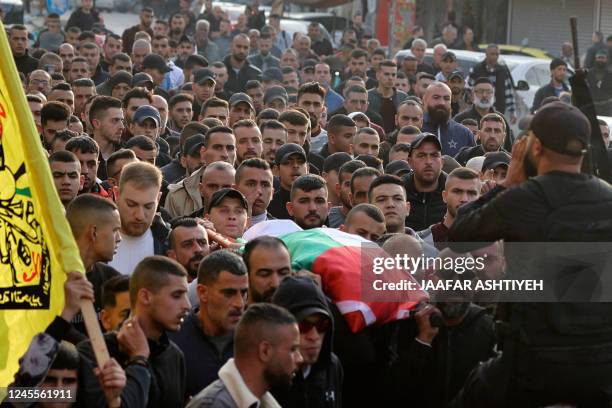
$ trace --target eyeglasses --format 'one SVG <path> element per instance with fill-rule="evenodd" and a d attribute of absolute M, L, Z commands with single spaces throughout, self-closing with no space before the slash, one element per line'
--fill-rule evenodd
<path fill-rule="evenodd" d="M 309 333 L 314 326 L 318 333 L 322 334 L 328 331 L 330 327 L 331 323 L 329 319 L 324 318 L 314 322 L 304 320 L 298 323 L 299 330 L 301 334 Z"/>

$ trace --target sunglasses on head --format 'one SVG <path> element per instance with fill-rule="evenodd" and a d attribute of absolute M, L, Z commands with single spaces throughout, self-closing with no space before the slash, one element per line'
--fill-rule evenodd
<path fill-rule="evenodd" d="M 314 326 L 318 333 L 322 334 L 328 331 L 330 327 L 331 323 L 329 319 L 324 318 L 314 322 L 305 320 L 298 323 L 300 333 L 303 334 L 307 333 L 311 331 Z"/>

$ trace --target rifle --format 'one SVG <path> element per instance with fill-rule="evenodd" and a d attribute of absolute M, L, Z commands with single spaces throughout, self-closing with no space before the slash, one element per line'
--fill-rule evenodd
<path fill-rule="evenodd" d="M 591 133 L 589 139 L 587 150 L 587 154 L 583 163 L 582 171 L 586 173 L 595 175 L 603 179 L 609 183 L 612 183 L 612 175 L 608 155 L 607 148 L 604 144 L 600 129 L 594 104 L 590 92 L 587 81 L 587 69 L 580 69 L 580 61 L 578 47 L 577 22 L 577 18 L 573 15 L 570 19 L 571 32 L 574 51 L 574 59 L 575 75 L 569 79 L 572 89 L 572 104 L 581 110 L 583 114 L 587 117 L 591 125 Z"/>

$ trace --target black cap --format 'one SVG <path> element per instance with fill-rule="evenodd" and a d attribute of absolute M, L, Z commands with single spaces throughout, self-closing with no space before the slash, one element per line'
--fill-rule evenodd
<path fill-rule="evenodd" d="M 458 60 L 454 52 L 450 51 L 448 51 L 443 54 L 442 53 L 441 61 L 449 60 L 454 61 Z"/>
<path fill-rule="evenodd" d="M 314 69 L 317 63 L 317 61 L 313 59 L 306 59 L 303 64 L 302 69 L 305 71 L 310 70 L 314 71 Z"/>
<path fill-rule="evenodd" d="M 395 175 L 400 177 L 406 174 L 411 172 L 412 170 L 410 166 L 407 161 L 403 160 L 394 160 L 388 164 L 385 168 L 385 173 L 388 174 Z"/>
<path fill-rule="evenodd" d="M 328 156 L 324 161 L 323 168 L 323 172 L 338 171 L 343 164 L 352 160 L 352 156 L 345 152 L 337 152 Z"/>
<path fill-rule="evenodd" d="M 189 55 L 185 61 L 185 65 L 193 64 L 202 66 L 203 67 L 207 67 L 209 64 L 208 60 L 203 56 L 198 54 L 191 54 L 193 55 Z"/>
<path fill-rule="evenodd" d="M 252 99 L 245 93 L 243 93 L 239 92 L 241 93 L 236 93 L 231 96 L 229 102 L 230 107 L 232 107 L 242 102 L 247 103 L 252 111 L 255 112 L 254 103 L 253 105 Z"/>
<path fill-rule="evenodd" d="M 205 144 L 205 139 L 204 135 L 200 134 L 196 134 L 187 138 L 183 145 L 182 152 L 183 156 L 192 156 L 199 155 L 200 147 Z"/>
<path fill-rule="evenodd" d="M 239 191 L 235 189 L 231 188 L 223 188 L 213 193 L 207 209 L 208 214 L 214 207 L 221 205 L 220 204 L 226 197 L 235 198 L 242 202 L 241 203 L 244 209 L 248 211 L 248 203 L 246 199 L 243 194 Z"/>
<path fill-rule="evenodd" d="M 461 70 L 453 70 L 449 75 L 447 79 L 449 81 L 455 78 L 460 78 L 463 80 L 466 78 Z"/>
<path fill-rule="evenodd" d="M 306 153 L 302 147 L 296 144 L 292 143 L 286 143 L 279 148 L 276 153 L 275 160 L 275 165 L 280 165 L 284 163 L 291 155 L 298 154 L 306 161 L 307 159 Z"/>
<path fill-rule="evenodd" d="M 546 147 L 558 153 L 573 156 L 579 156 L 585 154 L 591 132 L 591 126 L 585 115 L 577 108 L 562 102 L 552 102 L 541 107 L 534 116 L 530 124 L 530 129 L 541 142 Z"/>
<path fill-rule="evenodd" d="M 275 67 L 273 67 L 265 70 L 262 75 L 262 81 L 270 81 L 275 80 L 279 82 L 282 82 L 283 78 L 282 72 L 279 68 Z"/>
<path fill-rule="evenodd" d="M 449 173 L 453 170 L 457 168 L 462 167 L 453 157 L 447 155 L 443 155 L 442 158 L 443 162 L 442 171 L 448 174 Z"/>
<path fill-rule="evenodd" d="M 142 65 L 143 69 L 149 68 L 153 69 L 157 69 L 164 74 L 173 70 L 167 65 L 165 61 L 160 55 L 156 54 L 148 54 L 143 60 Z"/>
<path fill-rule="evenodd" d="M 483 162 L 482 168 L 482 172 L 494 169 L 501 165 L 508 167 L 511 159 L 511 157 L 508 153 L 501 151 L 495 152 L 489 152 L 484 155 L 485 158 Z"/>
<path fill-rule="evenodd" d="M 215 84 L 216 84 L 215 76 L 214 74 L 210 69 L 206 68 L 200 68 L 193 72 L 194 79 L 193 80 L 194 83 L 201 84 L 207 81 L 212 81 L 214 85 Z"/>
<path fill-rule="evenodd" d="M 266 105 L 270 103 L 276 99 L 282 99 L 286 105 L 288 101 L 288 96 L 287 92 L 284 87 L 277 85 L 268 88 L 265 92 L 263 101 Z"/>
<path fill-rule="evenodd" d="M 361 120 L 365 121 L 369 124 L 371 124 L 371 122 L 369 118 L 365 113 L 357 111 L 356 111 L 348 114 L 347 116 L 355 121 L 356 120 Z"/>
<path fill-rule="evenodd" d="M 152 87 L 154 86 L 154 82 L 150 74 L 143 72 L 141 72 L 134 75 L 131 82 L 132 87 L 138 87 L 143 86 L 148 87 L 146 86 Z"/>
<path fill-rule="evenodd" d="M 272 298 L 272 303 L 285 308 L 292 313 L 298 322 L 299 322 L 312 315 L 317 314 L 321 314 L 332 320 L 330 312 L 325 306 L 325 296 L 319 286 L 311 279 L 307 277 L 298 277 L 290 276 L 282 280 Z M 299 300 L 296 299 L 296 294 L 299 294 Z"/>
<path fill-rule="evenodd" d="M 486 83 L 492 85 L 493 85 L 493 82 L 487 77 L 478 77 L 474 83 L 474 87 L 475 86 L 482 83 Z"/>
<path fill-rule="evenodd" d="M 438 138 L 434 134 L 430 133 L 422 133 L 416 137 L 410 145 L 409 156 L 411 156 L 413 151 L 421 146 L 424 142 L 431 142 L 437 145 L 440 151 L 442 150 L 441 144 Z"/>

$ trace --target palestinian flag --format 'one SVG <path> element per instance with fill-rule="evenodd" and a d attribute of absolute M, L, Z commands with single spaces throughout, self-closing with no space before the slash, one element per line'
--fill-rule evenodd
<path fill-rule="evenodd" d="M 355 333 L 367 326 L 375 324 L 380 325 L 396 320 L 408 318 L 412 309 L 420 302 L 428 299 L 426 292 L 420 289 L 413 278 L 408 273 L 396 270 L 386 270 L 381 274 L 373 274 L 374 259 L 389 258 L 388 254 L 375 244 L 358 236 L 330 228 L 319 228 L 308 230 L 302 230 L 290 220 L 273 220 L 257 224 L 243 237 L 248 240 L 263 235 L 277 236 L 285 242 L 291 254 L 292 266 L 295 271 L 305 269 L 320 276 L 324 293 L 332 300 L 346 319 L 351 330 Z M 375 291 L 372 286 L 375 280 L 386 282 L 410 281 L 415 285 L 412 290 L 383 291 Z M 378 287 L 383 285 L 378 281 Z"/>

